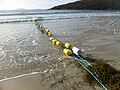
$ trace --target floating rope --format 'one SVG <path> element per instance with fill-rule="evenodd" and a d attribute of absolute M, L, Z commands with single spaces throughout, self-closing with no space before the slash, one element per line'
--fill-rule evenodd
<path fill-rule="evenodd" d="M 85 58 L 85 54 L 80 51 L 82 50 L 80 50 L 76 47 L 72 47 L 72 45 L 68 43 L 62 44 L 61 41 L 57 40 L 52 34 L 49 30 L 43 27 L 42 24 L 38 23 L 37 20 L 33 19 L 34 24 L 37 25 L 42 32 L 43 33 L 45 33 L 49 38 L 50 42 L 54 44 L 55 45 L 59 46 L 59 47 L 63 48 L 63 50 L 64 54 L 70 57 L 76 61 L 87 71 L 93 76 L 98 83 L 102 86 L 104 90 L 108 90 L 108 89 L 103 82 L 99 76 L 98 72 L 93 66 L 90 62 L 87 62 L 89 61 Z"/>

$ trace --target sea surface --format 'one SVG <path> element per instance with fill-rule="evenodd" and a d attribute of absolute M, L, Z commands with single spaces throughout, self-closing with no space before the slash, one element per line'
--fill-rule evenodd
<path fill-rule="evenodd" d="M 38 21 L 40 23 L 45 27 L 49 29 L 55 37 L 64 43 L 67 42 L 71 43 L 72 45 L 77 47 L 81 49 L 84 53 L 88 54 L 92 54 L 100 58 L 104 58 L 109 60 L 113 60 L 119 67 L 120 63 L 120 11 L 102 10 L 99 11 L 95 10 L 14 10 L 10 11 L 0 11 L 0 81 L 3 81 L 9 79 L 7 78 L 12 78 L 31 74 L 44 73 L 54 71 L 66 67 L 66 63 L 64 62 L 60 62 L 64 56 L 64 55 L 61 49 L 54 45 L 50 43 L 48 37 L 41 33 L 41 31 L 36 27 L 32 21 L 32 18 L 35 17 Z"/>

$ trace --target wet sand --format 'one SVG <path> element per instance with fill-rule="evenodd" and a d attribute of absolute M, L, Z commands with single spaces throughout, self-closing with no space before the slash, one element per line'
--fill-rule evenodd
<path fill-rule="evenodd" d="M 74 61 L 67 57 L 64 57 L 59 59 L 62 64 L 64 62 L 66 66 L 65 68 L 61 68 L 61 70 L 57 70 L 53 71 L 52 70 L 48 72 L 40 73 L 33 75 L 26 75 L 21 77 L 15 78 L 9 80 L 5 80 L 0 82 L 0 90 L 101 90 L 103 89 L 99 86 L 91 86 L 87 83 L 84 81 L 82 77 L 83 77 L 84 69 L 83 71 L 82 67 L 77 67 L 77 65 Z"/>
<path fill-rule="evenodd" d="M 45 45 L 48 44 L 48 46 L 46 50 L 51 50 L 49 51 L 44 51 L 48 53 L 43 53 L 43 55 L 41 55 L 42 53 L 38 54 L 42 59 L 39 58 L 40 60 L 50 64 L 49 66 L 46 66 L 46 64 L 36 63 L 35 65 L 38 65 L 38 67 L 42 65 L 43 70 L 37 74 L 33 75 L 30 75 L 20 76 L 20 78 L 18 73 L 18 78 L 14 78 L 6 80 L 1 81 L 0 84 L 0 90 L 102 90 L 101 86 L 96 86 L 98 85 L 91 86 L 87 83 L 84 81 L 83 77 L 84 71 L 82 67 L 77 67 L 77 66 L 74 61 L 66 56 L 63 55 L 61 50 L 62 49 L 58 48 L 50 43 L 49 44 L 47 39 L 46 40 L 44 43 Z M 108 34 L 108 32 L 102 31 L 89 30 L 87 31 L 86 31 L 77 36 L 70 37 L 71 40 L 69 40 L 69 36 L 65 41 L 68 41 L 75 44 L 77 47 L 82 49 L 84 53 L 92 54 L 94 57 L 109 60 L 109 62 L 108 63 L 117 69 L 120 69 L 119 50 L 119 42 L 116 41 L 116 37 L 117 37 L 111 30 Z M 63 38 L 64 37 L 55 36 L 58 38 L 63 41 L 65 37 Z M 34 68 L 34 65 L 33 66 L 30 62 L 29 64 L 29 67 Z M 58 55 L 55 58 L 54 56 L 56 55 L 56 51 Z M 48 38 L 43 35 L 44 34 L 40 34 L 44 36 L 42 37 Z M 53 62 L 50 63 L 49 60 Z M 80 42 L 75 42 L 75 41 L 79 41 Z M 23 73 L 23 69 L 21 69 L 22 71 Z M 34 70 L 37 71 L 37 70 L 38 69 Z M 43 68 L 46 67 L 45 69 Z M 118 56 L 117 54 L 118 52 Z"/>
<path fill-rule="evenodd" d="M 101 86 L 96 86 L 98 85 L 91 86 L 87 83 L 84 81 L 83 76 L 84 72 L 83 68 L 77 66 L 74 61 L 66 56 L 63 55 L 61 50 L 55 46 L 50 43 L 49 44 L 47 39 L 46 40 L 43 44 L 48 45 L 46 50 L 51 50 L 49 51 L 44 51 L 48 53 L 42 53 L 38 54 L 41 58 L 37 61 L 38 63 L 35 64 L 36 67 L 41 67 L 42 65 L 43 70 L 37 74 L 33 75 L 26 75 L 21 77 L 5 80 L 1 81 L 0 84 L 0 90 L 102 90 Z M 116 37 L 117 37 L 111 30 L 109 34 L 107 33 L 109 32 L 101 31 L 90 30 L 86 31 L 77 36 L 70 37 L 70 41 L 68 36 L 65 40 L 75 44 L 77 47 L 82 49 L 84 53 L 92 54 L 94 57 L 104 59 L 109 60 L 109 64 L 118 69 L 120 69 L 119 50 L 119 42 L 116 41 Z M 29 63 L 29 67 L 34 69 L 34 65 L 33 63 Z M 55 36 L 64 42 L 64 38 L 63 37 Z M 39 64 L 39 60 L 42 62 L 44 61 L 46 64 L 44 64 L 40 63 Z M 41 34 L 44 39 L 44 37 L 47 38 L 43 34 Z M 59 55 L 55 56 L 56 55 L 56 51 Z M 45 65 L 48 63 L 50 64 L 47 66 Z M 50 63 L 49 60 L 53 62 Z M 35 71 L 40 71 L 36 69 Z M 16 76 L 17 76 L 17 74 L 13 74 Z M 79 41 L 80 42 L 75 42 L 75 41 Z M 23 69 L 19 69 L 22 70 L 23 73 Z M 29 73 L 29 72 L 30 71 L 26 72 Z M 19 72 L 18 75 L 19 77 Z M 117 54 L 118 52 L 118 56 Z"/>

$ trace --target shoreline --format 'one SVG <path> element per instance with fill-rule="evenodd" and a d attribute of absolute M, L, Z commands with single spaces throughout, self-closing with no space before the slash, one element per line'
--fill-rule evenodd
<path fill-rule="evenodd" d="M 61 69 L 62 70 L 57 70 L 56 68 L 56 70 L 43 73 L 35 72 L 30 74 L 26 74 L 14 77 L 11 78 L 4 81 L 1 81 L 0 84 L 0 90 L 22 90 L 20 89 L 25 90 L 80 90 L 78 89 L 85 90 L 102 90 L 100 86 L 94 85 L 96 86 L 90 86 L 88 82 L 87 84 L 83 79 L 84 70 L 73 60 L 71 60 L 71 59 L 67 57 L 64 57 L 59 61 L 67 63 L 66 64 L 66 67 Z M 95 89 L 95 88 L 99 88 L 100 89 Z"/>

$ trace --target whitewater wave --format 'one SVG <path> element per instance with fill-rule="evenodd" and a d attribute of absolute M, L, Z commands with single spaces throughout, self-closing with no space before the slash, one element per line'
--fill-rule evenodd
<path fill-rule="evenodd" d="M 13 18 L 0 20 L 0 24 L 9 23 L 13 23 L 26 22 L 31 22 L 33 18 L 34 17 L 28 17 L 24 18 Z M 41 21 L 42 19 L 43 18 L 40 17 L 36 18 L 36 20 Z"/>
<path fill-rule="evenodd" d="M 71 11 L 67 12 L 69 11 L 65 12 L 66 11 L 62 12 L 38 12 L 34 13 L 36 12 L 32 13 L 10 13 L 2 14 L 4 13 L 0 14 L 0 16 L 17 16 L 21 15 L 19 16 L 24 15 L 41 15 L 54 14 L 65 14 L 76 13 L 80 13 L 77 11 L 72 12 L 74 11 L 69 12 Z"/>
<path fill-rule="evenodd" d="M 92 11 L 91 12 L 86 10 L 87 11 L 77 10 L 79 11 L 75 10 L 76 11 L 70 10 L 64 10 L 64 11 L 62 10 L 58 11 L 54 10 L 50 11 L 52 10 L 34 11 L 34 10 L 30 12 L 15 12 L 11 13 L 13 12 L 9 13 L 0 13 L 0 24 L 7 23 L 11 23 L 26 22 L 31 22 L 33 17 L 36 17 L 36 20 L 40 21 L 47 20 L 53 20 L 68 19 L 73 19 L 80 18 L 95 17 L 99 17 L 114 16 L 120 16 L 120 13 L 118 12 L 112 12 L 112 11 L 107 13 Z"/>
<path fill-rule="evenodd" d="M 43 10 L 33 11 L 35 10 L 31 11 L 27 10 L 29 11 L 23 12 L 8 12 L 10 13 L 3 12 L 5 13 L 1 12 L 3 13 L 0 12 L 0 16 L 19 16 L 32 15 L 45 15 L 58 14 L 78 14 L 76 13 L 81 14 L 87 14 L 85 13 L 89 14 L 90 11 L 90 14 L 97 16 L 95 15 L 100 15 L 103 14 L 101 15 L 105 16 L 103 15 L 108 16 L 108 14 L 111 16 L 118 15 L 120 15 L 120 12 L 118 11 L 113 11 L 115 12 L 109 11 L 107 11 L 109 13 L 106 13 L 107 12 L 105 11 L 100 10 L 102 11 L 90 10 Z M 104 15 L 103 13 L 103 12 L 105 12 Z"/>
<path fill-rule="evenodd" d="M 16 18 L 12 19 L 0 20 L 0 24 L 7 23 L 13 23 L 26 22 L 31 22 L 33 18 L 32 17 L 30 18 L 18 18 L 14 19 Z M 38 18 L 34 18 L 38 21 L 51 20 L 56 20 L 65 19 L 69 19 L 82 18 L 80 17 L 36 17 Z"/>

